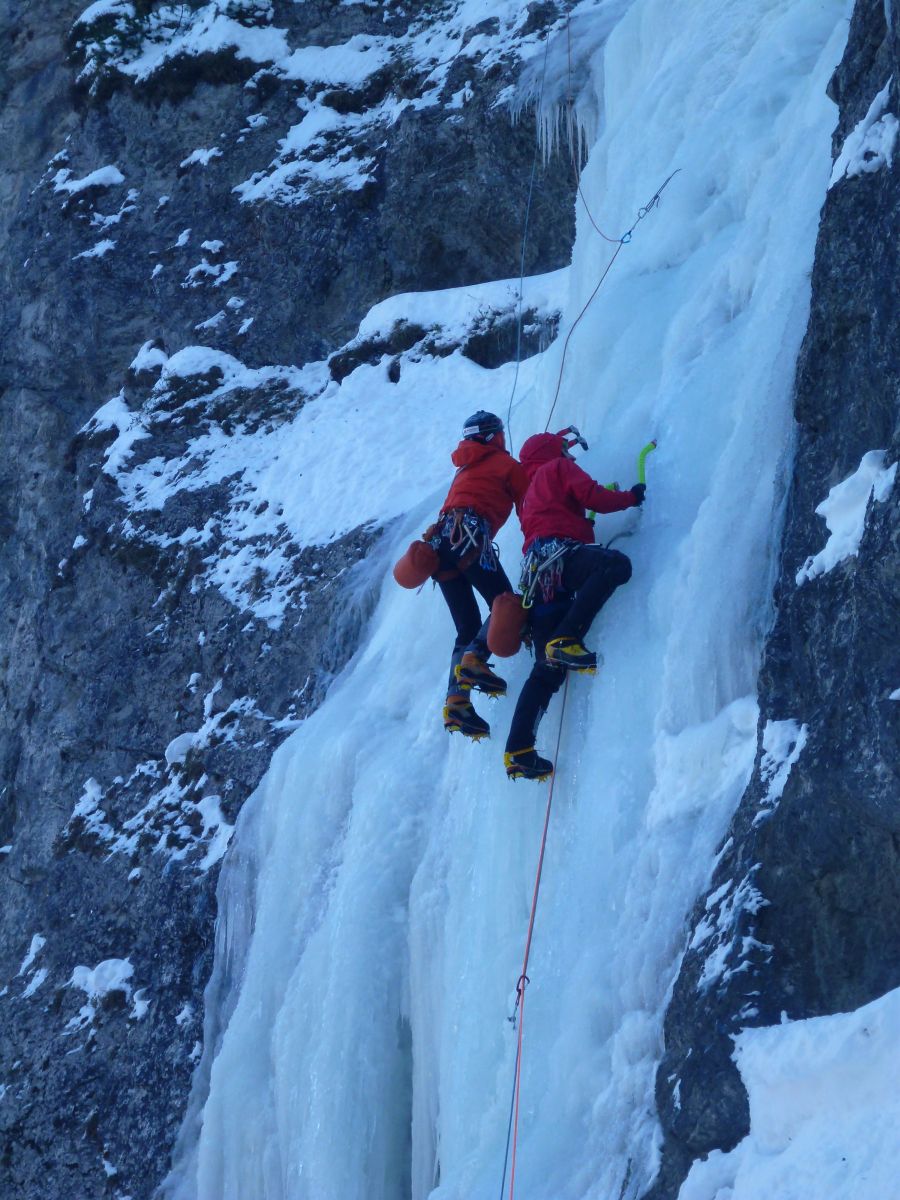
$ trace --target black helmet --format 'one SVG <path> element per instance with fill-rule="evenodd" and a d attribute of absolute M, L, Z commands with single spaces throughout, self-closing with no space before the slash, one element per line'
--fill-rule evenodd
<path fill-rule="evenodd" d="M 464 425 L 462 435 L 464 440 L 473 440 L 485 443 L 490 442 L 496 434 L 503 432 L 503 424 L 500 418 L 494 414 L 480 410 L 467 419 Z"/>

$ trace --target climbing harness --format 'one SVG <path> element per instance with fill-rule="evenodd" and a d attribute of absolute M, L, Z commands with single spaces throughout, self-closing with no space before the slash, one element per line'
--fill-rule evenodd
<path fill-rule="evenodd" d="M 509 1168 L 509 1200 L 514 1197 L 518 1127 L 520 1104 L 521 1070 L 524 1027 L 525 990 L 529 982 L 528 969 L 550 819 L 556 775 L 555 771 L 551 777 L 544 820 L 521 973 L 516 986 L 516 999 L 513 1013 L 510 1020 L 517 1032 L 517 1042 L 512 1094 L 502 1181 L 499 1200 L 503 1200 L 508 1166 Z M 565 682 L 553 761 L 558 761 L 568 692 L 568 674 Z"/>
<path fill-rule="evenodd" d="M 491 537 L 491 531 L 487 520 L 472 509 L 451 509 L 442 515 L 428 540 L 434 549 L 438 550 L 442 540 L 446 540 L 453 554 L 461 564 L 469 556 L 468 567 L 476 554 L 481 568 L 495 572 L 499 566 L 498 550 Z"/>
<path fill-rule="evenodd" d="M 527 610 L 533 607 L 538 591 L 544 604 L 549 604 L 557 591 L 561 588 L 565 556 L 572 548 L 580 544 L 574 539 L 552 537 L 534 540 L 524 558 L 519 583 L 519 590 L 522 594 L 522 607 Z"/>

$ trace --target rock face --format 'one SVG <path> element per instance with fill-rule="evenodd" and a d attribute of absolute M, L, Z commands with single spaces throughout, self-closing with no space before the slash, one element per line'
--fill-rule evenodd
<path fill-rule="evenodd" d="M 394 294 L 518 276 L 524 203 L 535 150 L 533 124 L 512 122 L 506 103 L 526 58 L 563 10 L 555 4 L 524 6 L 517 25 L 456 26 L 455 6 L 301 4 L 252 0 L 167 6 L 145 0 L 36 6 L 0 0 L 7 73 L 0 84 L 2 271 L 0 538 L 0 1176 L 4 1197 L 150 1197 L 165 1174 L 200 1048 L 203 991 L 210 969 L 217 869 L 237 813 L 288 731 L 320 702 L 331 678 L 353 653 L 386 566 L 377 528 L 345 529 L 324 545 L 300 546 L 280 513 L 258 500 L 241 448 L 277 435 L 310 401 L 360 366 L 390 358 L 388 378 L 399 378 L 403 355 L 462 352 L 489 369 L 516 355 L 513 310 L 485 314 L 462 336 L 400 325 L 372 341 L 354 337 L 361 318 L 377 301 Z M 531 273 L 565 265 L 574 235 L 572 183 L 558 163 L 538 174 L 524 267 Z M 554 314 L 526 314 L 522 353 L 533 353 L 556 333 Z M 340 80 L 327 53 L 352 45 L 360 65 Z M 431 29 L 445 56 L 422 57 L 419 35 Z M 234 449 L 232 470 L 209 470 Z"/>
<path fill-rule="evenodd" d="M 878 0 L 858 0 L 846 52 L 830 86 L 841 116 L 834 137 L 836 169 L 823 211 L 812 284 L 812 308 L 796 381 L 797 448 L 794 479 L 786 516 L 774 621 L 760 678 L 760 743 L 754 774 L 721 852 L 706 896 L 697 904 L 666 1022 L 666 1052 L 657 1077 L 657 1099 L 665 1136 L 663 1168 L 650 1197 L 674 1199 L 693 1158 L 734 1146 L 748 1131 L 748 1100 L 731 1054 L 731 1035 L 743 1027 L 851 1010 L 900 985 L 900 644 L 900 530 L 895 472 L 884 468 L 900 458 L 900 310 L 895 282 L 900 264 L 900 172 L 879 151 L 900 108 L 900 11 Z M 863 530 L 857 553 L 843 557 L 815 510 L 835 486 L 853 477 Z M 832 505 L 832 528 L 841 518 Z"/>

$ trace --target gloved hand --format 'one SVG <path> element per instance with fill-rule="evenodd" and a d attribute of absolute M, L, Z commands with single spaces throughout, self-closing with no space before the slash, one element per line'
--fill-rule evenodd
<path fill-rule="evenodd" d="M 641 506 L 644 502 L 646 490 L 646 484 L 642 483 L 637 483 L 631 487 L 631 491 L 635 496 L 638 506 Z"/>

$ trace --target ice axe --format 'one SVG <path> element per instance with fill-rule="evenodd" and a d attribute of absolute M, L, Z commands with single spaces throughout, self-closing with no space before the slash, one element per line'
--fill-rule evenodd
<path fill-rule="evenodd" d="M 657 439 L 653 439 L 641 449 L 638 458 L 638 482 L 646 485 L 646 459 L 651 452 L 656 449 L 658 444 Z M 621 490 L 617 482 L 612 483 L 603 485 L 607 490 L 616 491 Z M 618 534 L 608 543 L 609 547 L 618 537 L 629 536 L 631 531 Z M 592 523 L 596 518 L 596 513 L 593 509 L 587 513 L 587 517 Z"/>

